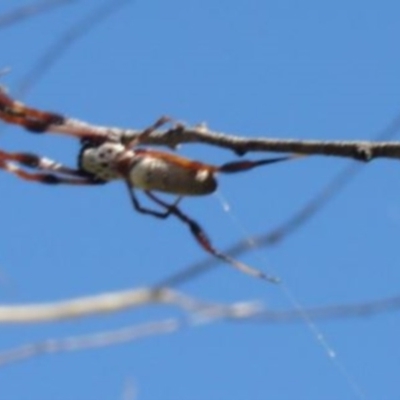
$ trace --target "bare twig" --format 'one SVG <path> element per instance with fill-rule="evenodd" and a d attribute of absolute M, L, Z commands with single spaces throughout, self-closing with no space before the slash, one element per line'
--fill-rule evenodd
<path fill-rule="evenodd" d="M 49 339 L 41 342 L 23 345 L 18 347 L 0 352 L 0 366 L 4 366 L 13 363 L 41 355 L 75 351 L 110 346 L 134 341 L 143 338 L 155 335 L 167 334 L 175 331 L 182 327 L 182 323 L 177 319 L 166 319 L 166 320 L 138 325 L 110 331 L 80 336 L 73 336 L 62 339 Z"/>
<path fill-rule="evenodd" d="M 0 16 L 0 29 L 7 27 L 16 23 L 21 22 L 27 18 L 31 17 L 34 15 L 39 14 L 65 4 L 73 2 L 77 0 L 42 0 L 13 10 Z"/>
<path fill-rule="evenodd" d="M 207 130 L 203 127 L 194 127 L 169 131 L 167 134 L 159 132 L 148 139 L 148 144 L 166 145 L 172 147 L 182 143 L 204 143 L 232 150 L 241 155 L 250 152 L 272 152 L 295 153 L 310 155 L 319 155 L 352 158 L 361 161 L 370 161 L 376 158 L 400 158 L 400 142 L 347 141 L 329 141 L 288 139 L 270 138 L 265 137 L 251 138 Z"/>
<path fill-rule="evenodd" d="M 120 291 L 91 296 L 76 298 L 65 301 L 37 304 L 15 305 L 4 305 L 0 307 L 0 324 L 8 324 L 12 323 L 27 324 L 73 319 L 115 312 L 158 304 L 172 305 L 195 317 L 197 321 L 205 321 L 215 319 L 238 319 L 268 322 L 293 322 L 301 320 L 304 312 L 312 319 L 328 319 L 371 315 L 400 309 L 400 295 L 367 302 L 309 308 L 300 311 L 296 309 L 287 311 L 280 310 L 274 311 L 264 306 L 259 302 L 249 301 L 232 303 L 227 305 L 214 302 L 206 302 L 170 289 L 141 288 L 124 291 Z"/>
<path fill-rule="evenodd" d="M 304 312 L 312 321 L 321 320 L 327 320 L 349 318 L 372 316 L 390 312 L 395 312 L 400 310 L 400 295 L 394 297 L 353 304 L 347 304 L 306 308 L 302 311 L 296 310 L 280 311 L 264 310 L 258 313 L 254 313 L 253 316 L 249 316 L 248 321 L 255 321 L 267 323 L 279 323 L 300 322 L 304 321 Z"/>
<path fill-rule="evenodd" d="M 92 296 L 83 297 L 65 301 L 38 304 L 16 305 L 6 305 L 0 306 L 0 324 L 11 323 L 38 323 L 69 319 L 80 318 L 98 314 L 113 313 L 120 311 L 156 304 L 174 305 L 182 309 L 194 311 L 204 306 L 201 302 L 169 289 L 138 288 L 130 290 L 106 293 Z"/>

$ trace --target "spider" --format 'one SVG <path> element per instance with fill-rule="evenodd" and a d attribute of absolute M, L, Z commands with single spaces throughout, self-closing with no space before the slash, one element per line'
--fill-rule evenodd
<path fill-rule="evenodd" d="M 157 129 L 172 120 L 167 117 L 163 117 L 134 137 L 127 140 L 111 130 L 100 129 L 49 111 L 43 111 L 29 107 L 9 96 L 4 89 L 0 87 L 0 119 L 7 123 L 19 125 L 29 131 L 36 133 L 61 133 L 80 139 L 81 143 L 77 168 L 70 168 L 52 160 L 35 154 L 22 152 L 12 153 L 0 150 L 0 168 L 24 180 L 46 184 L 89 185 L 103 184 L 115 180 L 120 180 L 124 182 L 129 194 L 131 202 L 136 211 L 162 219 L 174 216 L 187 225 L 195 239 L 205 251 L 243 272 L 270 282 L 278 282 L 278 278 L 266 274 L 223 253 L 215 248 L 199 223 L 183 212 L 178 206 L 184 196 L 197 196 L 212 194 L 217 188 L 216 174 L 221 173 L 235 173 L 270 164 L 289 160 L 299 156 L 291 155 L 253 161 L 247 160 L 235 161 L 216 166 L 189 159 L 169 152 L 155 150 L 151 148 L 138 147 Z M 147 197 L 158 206 L 160 210 L 151 209 L 141 205 L 135 193 L 135 189 L 141 189 Z M 159 192 L 176 195 L 177 199 L 170 205 L 153 192 Z M 21 167 L 27 167 L 36 171 L 28 171 Z M 174 129 L 183 129 L 178 124 Z"/>

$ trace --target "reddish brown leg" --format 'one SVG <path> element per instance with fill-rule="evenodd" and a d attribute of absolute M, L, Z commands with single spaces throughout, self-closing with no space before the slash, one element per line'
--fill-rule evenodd
<path fill-rule="evenodd" d="M 156 203 L 165 209 L 168 215 L 172 214 L 174 215 L 188 226 L 192 234 L 203 249 L 215 257 L 227 263 L 242 272 L 260 279 L 275 283 L 279 282 L 278 278 L 268 275 L 263 272 L 238 261 L 214 248 L 211 243 L 205 232 L 199 224 L 181 211 L 175 204 L 173 205 L 168 204 L 157 197 L 151 192 L 145 191 L 146 195 Z"/>
<path fill-rule="evenodd" d="M 50 133 L 51 131 L 63 134 L 77 138 L 81 140 L 87 140 L 98 143 L 102 143 L 108 140 L 115 141 L 116 139 L 103 130 L 100 130 L 87 124 L 83 124 L 73 120 L 70 120 L 59 114 L 51 112 L 43 111 L 29 107 L 20 102 L 16 101 L 7 94 L 4 89 L 0 87 L 0 119 L 7 123 L 21 126 L 30 132 L 39 133 Z"/>
<path fill-rule="evenodd" d="M 39 133 L 47 131 L 51 125 L 61 125 L 64 121 L 64 117 L 58 114 L 50 112 L 42 111 L 28 107 L 21 103 L 14 100 L 5 93 L 4 89 L 0 88 L 0 119 L 8 123 L 22 126 L 30 131 Z"/>
<path fill-rule="evenodd" d="M 0 159 L 7 161 L 13 161 L 24 166 L 31 168 L 52 172 L 81 177 L 86 177 L 82 172 L 76 169 L 70 168 L 63 165 L 45 157 L 42 157 L 32 153 L 26 153 L 18 152 L 14 153 L 6 152 L 0 150 Z"/>
<path fill-rule="evenodd" d="M 29 173 L 13 164 L 0 161 L 0 169 L 4 169 L 8 172 L 13 174 L 24 180 L 34 182 L 45 184 L 57 184 L 80 185 L 89 185 L 98 184 L 98 182 L 93 181 L 89 179 L 69 178 L 65 177 L 61 177 L 53 174 L 37 173 Z"/>
<path fill-rule="evenodd" d="M 92 185 L 101 183 L 89 178 L 81 177 L 79 171 L 67 168 L 53 162 L 53 168 L 49 160 L 39 158 L 39 164 L 35 166 L 29 165 L 27 157 L 25 160 L 14 160 L 26 165 L 47 171 L 52 171 L 71 176 L 60 176 L 56 174 L 48 173 L 31 173 L 24 170 L 14 163 L 9 161 L 14 158 L 9 157 L 10 155 L 14 157 L 16 153 L 6 153 L 0 150 L 0 168 L 10 173 L 15 175 L 21 179 L 28 181 L 46 184 L 58 184 L 81 185 Z M 32 155 L 24 154 L 27 156 L 32 157 Z"/>
<path fill-rule="evenodd" d="M 173 127 L 172 130 L 178 129 L 183 127 L 181 124 L 175 121 L 171 118 L 167 116 L 163 116 L 157 120 L 154 124 L 147 128 L 137 136 L 135 137 L 126 144 L 126 148 L 131 148 L 145 142 L 148 137 L 159 128 L 163 126 L 168 123 L 173 123 Z"/>
<path fill-rule="evenodd" d="M 143 142 L 155 131 L 159 128 L 167 123 L 172 121 L 172 119 L 171 118 L 166 116 L 162 116 L 153 124 L 144 130 L 137 136 L 132 139 L 128 142 L 126 143 L 126 147 L 129 148 L 135 147 L 137 145 Z"/>

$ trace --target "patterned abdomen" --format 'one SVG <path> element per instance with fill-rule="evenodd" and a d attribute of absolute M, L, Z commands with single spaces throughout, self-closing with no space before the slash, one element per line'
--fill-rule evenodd
<path fill-rule="evenodd" d="M 142 156 L 137 156 L 132 165 L 129 175 L 129 179 L 133 187 L 150 191 L 157 191 L 184 196 L 193 195 L 206 195 L 215 191 L 217 184 L 213 172 L 205 166 L 202 168 L 191 168 L 180 163 L 180 161 L 185 159 L 174 155 L 164 158 L 147 154 Z"/>

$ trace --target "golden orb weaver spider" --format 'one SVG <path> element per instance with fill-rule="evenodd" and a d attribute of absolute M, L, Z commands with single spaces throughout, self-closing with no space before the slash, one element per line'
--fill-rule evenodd
<path fill-rule="evenodd" d="M 217 166 L 196 161 L 168 152 L 139 147 L 154 131 L 172 119 L 164 117 L 128 141 L 111 130 L 92 126 L 59 114 L 28 107 L 9 96 L 4 89 L 0 87 L 0 119 L 7 123 L 21 126 L 30 132 L 39 133 L 59 133 L 78 138 L 81 142 L 77 168 L 70 168 L 52 160 L 35 154 L 19 152 L 13 153 L 0 150 L 0 168 L 24 180 L 46 184 L 91 185 L 104 184 L 113 180 L 121 180 L 125 182 L 132 204 L 136 211 L 162 219 L 173 215 L 188 226 L 193 236 L 205 251 L 243 272 L 262 279 L 275 283 L 279 280 L 245 264 L 214 248 L 211 242 L 198 222 L 187 215 L 177 206 L 184 196 L 209 195 L 217 189 L 216 173 L 235 173 L 270 164 L 297 158 L 299 154 L 252 161 L 248 160 L 234 161 Z M 136 188 L 142 190 L 148 198 L 159 206 L 162 211 L 150 209 L 141 205 L 134 192 Z M 152 192 L 160 192 L 179 196 L 171 205 Z M 27 167 L 38 171 L 30 172 L 21 167 Z M 174 129 L 183 129 L 178 124 Z"/>

